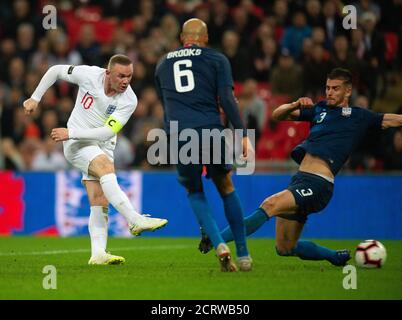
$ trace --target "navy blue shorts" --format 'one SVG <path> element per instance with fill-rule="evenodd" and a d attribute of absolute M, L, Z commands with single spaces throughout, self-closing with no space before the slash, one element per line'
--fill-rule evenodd
<path fill-rule="evenodd" d="M 185 164 L 181 162 L 179 157 L 176 167 L 178 174 L 178 181 L 185 187 L 191 191 L 198 191 L 202 190 L 202 185 L 201 178 L 203 171 L 204 165 L 206 169 L 206 177 L 209 178 L 226 174 L 232 170 L 233 166 L 230 164 L 225 164 L 225 142 L 223 136 L 221 139 L 221 154 L 219 163 L 213 164 L 213 141 L 211 140 L 209 148 L 203 148 L 201 142 L 201 133 L 200 136 L 200 142 L 198 151 L 199 153 L 199 163 L 191 163 Z M 187 141 L 179 141 L 179 151 L 185 144 L 186 146 Z M 209 164 L 202 162 L 203 156 L 209 158 Z M 201 132 L 201 129 L 197 129 L 197 131 Z"/>
<path fill-rule="evenodd" d="M 321 211 L 327 206 L 333 194 L 334 184 L 320 176 L 309 173 L 299 171 L 298 173 L 294 175 L 287 189 L 292 193 L 298 206 L 296 214 L 283 216 L 285 218 L 290 218 L 294 215 L 293 219 L 303 223 L 305 223 L 309 214 Z"/>

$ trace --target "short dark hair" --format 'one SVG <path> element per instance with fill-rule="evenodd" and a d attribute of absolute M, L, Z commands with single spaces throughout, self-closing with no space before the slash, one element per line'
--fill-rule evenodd
<path fill-rule="evenodd" d="M 108 70 L 116 64 L 119 64 L 127 66 L 131 64 L 133 64 L 132 63 L 131 59 L 127 56 L 122 54 L 116 54 L 111 57 L 108 64 Z"/>
<path fill-rule="evenodd" d="M 331 70 L 331 71 L 327 76 L 328 79 L 335 80 L 342 80 L 348 85 L 352 85 L 352 76 L 351 72 L 347 69 L 341 68 L 335 68 Z"/>

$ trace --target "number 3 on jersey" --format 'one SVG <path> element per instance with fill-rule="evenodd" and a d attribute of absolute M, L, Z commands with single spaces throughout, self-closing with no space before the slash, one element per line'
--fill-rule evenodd
<path fill-rule="evenodd" d="M 317 120 L 317 124 L 318 123 L 324 122 L 323 121 L 327 114 L 327 112 L 323 112 L 319 114 L 320 118 L 321 119 Z"/>
<path fill-rule="evenodd" d="M 180 60 L 176 61 L 173 65 L 173 69 L 175 86 L 177 92 L 188 92 L 193 90 L 195 85 L 193 72 L 189 69 L 187 69 L 192 67 L 192 61 L 188 59 L 183 59 L 185 60 Z M 183 66 L 186 68 L 182 69 L 181 70 L 181 66 Z"/>
<path fill-rule="evenodd" d="M 302 197 L 309 196 L 313 195 L 313 192 L 309 187 L 306 191 L 306 189 L 300 189 L 302 190 L 296 189 L 296 192 L 302 196 Z"/>

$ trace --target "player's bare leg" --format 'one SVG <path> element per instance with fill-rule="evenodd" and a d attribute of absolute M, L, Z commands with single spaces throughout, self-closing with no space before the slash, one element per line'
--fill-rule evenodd
<path fill-rule="evenodd" d="M 91 209 L 88 226 L 91 240 L 91 257 L 88 263 L 91 264 L 97 265 L 123 264 L 125 261 L 124 257 L 112 255 L 106 251 L 108 231 L 108 207 L 109 203 L 104 195 L 99 182 L 94 180 L 84 180 L 83 182 L 86 188 Z"/>
<path fill-rule="evenodd" d="M 229 223 L 230 228 L 234 236 L 236 247 L 237 257 L 237 261 L 240 271 L 250 271 L 252 268 L 252 261 L 247 248 L 245 229 L 243 218 L 243 210 L 238 196 L 233 184 L 230 173 L 220 175 L 212 177 L 212 179 L 220 195 L 221 195 L 224 206 L 225 215 Z"/>
<path fill-rule="evenodd" d="M 294 220 L 289 220 L 282 218 L 278 216 L 276 219 L 276 251 L 281 255 L 292 255 L 291 253 L 296 244 L 299 239 L 304 226 L 304 224 Z"/>
<path fill-rule="evenodd" d="M 284 190 L 265 199 L 262 203 L 260 207 L 249 216 L 245 217 L 244 222 L 247 236 L 255 232 L 273 216 L 280 214 L 295 214 L 297 207 L 293 196 L 288 190 Z M 226 242 L 233 241 L 234 237 L 230 227 L 226 227 L 221 233 L 223 238 Z M 202 253 L 206 253 L 210 250 L 209 239 L 204 237 L 201 241 L 199 248 Z"/>
<path fill-rule="evenodd" d="M 299 240 L 300 235 L 303 228 L 304 222 L 299 222 L 301 217 L 297 214 L 298 207 L 295 199 L 292 193 L 288 190 L 285 190 L 265 199 L 261 206 L 265 211 L 269 217 L 276 216 L 277 221 L 276 228 L 277 232 L 276 237 L 276 251 L 281 256 L 297 256 L 304 260 L 326 260 L 337 266 L 345 265 L 350 258 L 349 250 L 332 250 L 318 245 L 310 241 L 304 240 Z"/>
<path fill-rule="evenodd" d="M 350 253 L 346 250 L 332 250 L 318 245 L 310 241 L 303 240 L 299 240 L 300 235 L 303 227 L 303 223 L 299 221 L 301 217 L 296 214 L 298 207 L 292 193 L 287 189 L 265 199 L 259 209 L 245 219 L 246 229 L 247 235 L 251 234 L 257 230 L 267 221 L 273 216 L 277 216 L 276 252 L 281 256 L 297 256 L 304 260 L 326 260 L 330 262 L 334 265 L 340 266 L 345 265 L 350 258 Z M 234 239 L 229 228 L 225 228 L 222 232 L 222 236 L 226 242 Z"/>
<path fill-rule="evenodd" d="M 112 161 L 105 155 L 99 155 L 92 160 L 89 165 L 88 172 L 91 175 L 99 178 L 100 184 L 104 195 L 108 201 L 119 212 L 125 217 L 130 229 L 130 232 L 134 235 L 138 236 L 144 231 L 154 231 L 161 228 L 166 225 L 168 221 L 166 219 L 152 218 L 146 215 L 142 215 L 135 210 L 125 193 L 123 192 L 118 184 L 117 179 Z"/>
<path fill-rule="evenodd" d="M 266 198 L 262 203 L 260 207 L 264 210 L 269 217 L 276 216 L 282 214 L 295 214 L 297 209 L 297 205 L 294 198 L 293 194 L 288 190 L 284 190 L 271 196 Z"/>
<path fill-rule="evenodd" d="M 277 216 L 276 221 L 276 250 L 278 255 L 283 256 L 297 256 L 304 260 L 326 260 L 336 266 L 343 266 L 350 258 L 350 253 L 347 249 L 339 250 L 332 250 L 318 245 L 313 242 L 305 240 L 299 240 L 304 224 L 297 221 L 285 219 Z"/>
<path fill-rule="evenodd" d="M 303 240 L 299 240 L 304 226 L 304 222 L 299 222 L 294 213 L 297 207 L 293 209 L 293 213 L 283 213 L 282 209 L 285 204 L 283 202 L 275 203 L 278 199 L 280 201 L 287 198 L 286 194 L 284 197 L 267 199 L 265 203 L 265 210 L 272 210 L 276 218 L 276 251 L 279 256 L 296 256 L 304 260 L 326 260 L 337 266 L 343 266 L 350 258 L 350 252 L 347 250 L 332 250 L 322 246 L 318 245 L 311 241 Z M 292 197 L 294 196 L 290 192 L 286 190 Z"/>

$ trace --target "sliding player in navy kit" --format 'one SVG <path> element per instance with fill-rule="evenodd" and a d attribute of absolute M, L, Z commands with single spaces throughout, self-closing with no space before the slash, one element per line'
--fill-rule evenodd
<path fill-rule="evenodd" d="M 230 64 L 225 56 L 212 49 L 206 47 L 208 40 L 207 25 L 199 19 L 190 19 L 183 24 L 183 29 L 180 37 L 183 46 L 167 54 L 159 63 L 156 68 L 155 75 L 156 88 L 164 109 L 166 130 L 172 140 L 175 135 L 185 129 L 194 129 L 197 135 L 201 136 L 201 129 L 216 129 L 220 132 L 224 129 L 222 125 L 219 108 L 221 106 L 234 128 L 244 130 L 237 104 L 233 95 L 233 83 Z M 204 162 L 186 164 L 178 158 L 177 170 L 179 182 L 186 188 L 191 206 L 203 231 L 208 235 L 220 261 L 222 271 L 236 271 L 237 267 L 232 260 L 229 248 L 222 238 L 204 193 L 201 177 Z M 234 188 L 230 174 L 231 168 L 222 156 L 220 164 L 213 164 L 205 163 L 208 177 L 212 178 L 223 200 L 225 214 L 230 226 L 236 246 L 239 267 L 242 272 L 251 270 L 252 262 L 247 248 L 242 208 L 239 198 Z M 200 154 L 207 154 L 211 160 L 214 155 L 211 146 L 201 146 L 198 150 Z M 244 136 L 243 141 L 243 156 L 247 157 L 248 138 Z M 177 121 L 178 129 L 175 133 L 170 126 L 170 121 Z M 180 141 L 178 147 L 180 148 L 188 142 Z M 224 150 L 218 150 L 224 155 Z"/>
<path fill-rule="evenodd" d="M 334 185 L 334 178 L 367 131 L 376 128 L 386 128 L 402 126 L 402 115 L 392 114 L 378 114 L 362 108 L 349 106 L 349 99 L 352 93 L 352 75 L 347 69 L 336 68 L 328 75 L 326 85 L 326 100 L 313 105 L 311 98 L 303 97 L 292 103 L 281 105 L 273 112 L 272 117 L 276 120 L 310 121 L 311 125 L 310 133 L 307 139 L 293 150 L 291 156 L 296 162 L 300 164 L 298 173 L 293 176 L 288 188 L 265 199 L 257 210 L 245 219 L 247 235 L 254 232 L 272 217 L 276 215 L 276 251 L 281 256 L 296 256 L 305 260 L 326 260 L 337 266 L 345 265 L 350 258 L 350 253 L 346 250 L 332 250 L 318 245 L 310 241 L 299 240 L 303 228 L 309 214 L 321 211 L 326 207 L 332 197 Z M 233 239 L 229 228 L 222 230 L 223 239 L 227 242 Z M 207 239 L 202 239 L 200 246 L 204 253 L 209 251 L 209 243 Z"/>

